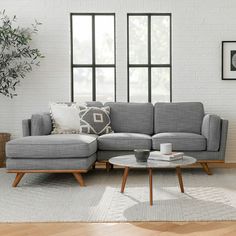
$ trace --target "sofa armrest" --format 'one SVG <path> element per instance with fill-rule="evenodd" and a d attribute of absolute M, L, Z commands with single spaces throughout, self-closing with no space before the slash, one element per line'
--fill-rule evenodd
<path fill-rule="evenodd" d="M 22 120 L 22 127 L 23 137 L 28 136 L 32 135 L 31 134 L 31 119 L 26 119 Z"/>
<path fill-rule="evenodd" d="M 212 114 L 206 114 L 203 119 L 202 128 L 202 134 L 207 140 L 207 151 L 218 151 L 220 147 L 221 131 L 221 119 L 219 116 Z"/>
<path fill-rule="evenodd" d="M 51 133 L 52 129 L 52 123 L 50 115 L 50 113 L 41 113 L 37 114 L 33 114 L 31 118 L 31 134 L 32 136 L 45 135 L 49 135 Z"/>
<path fill-rule="evenodd" d="M 226 143 L 227 143 L 228 127 L 228 122 L 229 124 L 228 120 L 222 119 L 221 122 L 221 135 L 220 146 L 220 150 L 222 157 L 223 161 L 225 159 Z"/>

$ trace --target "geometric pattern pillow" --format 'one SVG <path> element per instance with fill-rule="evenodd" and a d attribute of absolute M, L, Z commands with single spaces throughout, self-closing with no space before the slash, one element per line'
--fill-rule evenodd
<path fill-rule="evenodd" d="M 100 107 L 102 108 L 95 107 L 91 107 L 79 106 L 80 112 L 80 132 L 82 133 L 95 134 L 99 135 L 106 134 L 113 132 L 110 125 L 111 124 L 110 115 L 110 107 Z"/>

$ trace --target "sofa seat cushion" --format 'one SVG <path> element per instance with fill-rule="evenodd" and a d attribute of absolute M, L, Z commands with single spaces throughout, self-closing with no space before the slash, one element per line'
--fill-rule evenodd
<path fill-rule="evenodd" d="M 151 143 L 152 141 L 151 136 L 145 134 L 135 133 L 109 133 L 111 134 L 106 134 L 98 137 L 98 146 L 99 150 L 124 150 L 124 151 L 128 150 L 132 150 L 140 148 L 141 149 L 151 149 Z"/>
<path fill-rule="evenodd" d="M 7 143 L 6 148 L 6 152 L 7 158 L 58 158 L 81 157 L 87 157 L 91 155 L 96 152 L 97 148 L 97 135 L 79 134 L 56 134 L 54 135 L 34 136 L 30 136 L 17 139 L 11 141 Z"/>
<path fill-rule="evenodd" d="M 153 136 L 152 137 L 152 148 L 155 150 L 160 150 L 160 144 L 163 143 L 172 143 L 174 152 L 175 151 L 201 151 L 206 150 L 206 138 L 201 135 L 196 134 L 192 133 L 181 133 L 175 132 L 177 133 L 159 133 Z"/>

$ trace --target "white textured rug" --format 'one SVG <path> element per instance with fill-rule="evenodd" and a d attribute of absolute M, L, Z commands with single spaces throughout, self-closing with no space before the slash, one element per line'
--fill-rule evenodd
<path fill-rule="evenodd" d="M 14 178 L 14 174 L 7 174 L 4 169 L 0 169 L 0 222 L 40 222 L 53 221 L 106 222 L 129 221 L 193 221 L 236 220 L 236 169 L 214 169 L 214 175 L 210 176 L 206 175 L 201 169 L 183 170 L 183 174 L 185 189 L 185 194 L 180 193 L 175 170 L 155 170 L 153 182 L 154 188 L 153 194 L 154 200 L 154 205 L 150 208 L 149 200 L 148 176 L 146 170 L 131 170 L 127 182 L 125 193 L 121 195 L 120 187 L 123 170 L 114 170 L 108 174 L 105 170 L 99 170 L 91 171 L 83 176 L 87 187 L 80 187 L 71 174 L 31 174 L 25 175 L 17 188 L 12 188 L 11 184 Z"/>

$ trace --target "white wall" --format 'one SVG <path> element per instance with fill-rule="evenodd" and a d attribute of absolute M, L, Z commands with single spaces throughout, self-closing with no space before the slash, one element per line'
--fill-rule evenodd
<path fill-rule="evenodd" d="M 131 12 L 172 12 L 173 26 L 173 101 L 200 101 L 204 103 L 206 111 L 216 113 L 228 119 L 230 123 L 226 161 L 231 162 L 236 162 L 236 120 L 236 81 L 221 81 L 221 40 L 236 40 L 236 0 L 206 0 L 202 1 L 194 0 L 77 0 L 0 0 L 0 9 L 5 9 L 9 15 L 17 14 L 20 24 L 28 26 L 35 18 L 43 23 L 33 43 L 45 54 L 46 58 L 42 60 L 41 66 L 35 69 L 21 85 L 18 91 L 18 96 L 12 100 L 0 96 L 0 131 L 11 132 L 14 137 L 21 136 L 21 119 L 30 117 L 31 113 L 48 110 L 48 101 L 70 101 L 70 35 L 69 12 L 115 12 L 117 25 L 117 101 L 126 101 L 126 21 L 126 13 Z"/>

